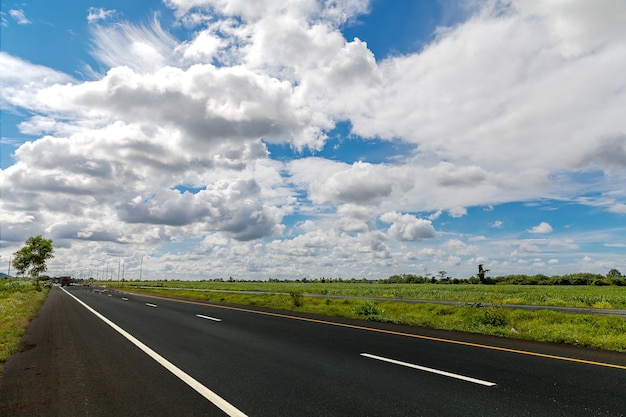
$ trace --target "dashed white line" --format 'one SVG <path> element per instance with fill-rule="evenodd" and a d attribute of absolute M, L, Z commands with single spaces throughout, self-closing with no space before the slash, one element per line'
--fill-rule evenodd
<path fill-rule="evenodd" d="M 197 317 L 201 318 L 218 322 L 219 322 L 223 321 L 221 319 L 212 317 L 199 314 L 196 314 L 196 318 Z"/>
<path fill-rule="evenodd" d="M 122 297 L 122 300 L 127 301 L 128 301 L 128 298 L 126 297 Z"/>
<path fill-rule="evenodd" d="M 62 288 L 62 290 L 111 327 L 153 359 L 196 391 L 223 411 L 230 417 L 246 417 L 248 416 L 239 410 L 205 386 L 183 371 L 133 336 L 117 325 L 66 290 Z"/>
<path fill-rule="evenodd" d="M 413 364 L 383 357 L 366 353 L 361 353 L 361 356 L 386 362 L 407 367 L 424 371 L 465 381 L 470 382 L 481 385 L 488 386 L 494 386 L 498 384 L 486 381 L 474 378 L 456 374 L 444 371 Z"/>
<path fill-rule="evenodd" d="M 155 308 L 158 306 L 155 304 L 149 303 L 145 303 L 146 306 Z"/>

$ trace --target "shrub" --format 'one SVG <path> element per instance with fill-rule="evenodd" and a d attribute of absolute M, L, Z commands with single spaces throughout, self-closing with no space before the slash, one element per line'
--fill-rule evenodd
<path fill-rule="evenodd" d="M 303 298 L 302 294 L 294 290 L 293 290 L 289 292 L 290 298 L 291 296 L 292 302 L 294 307 L 301 307 Z"/>
<path fill-rule="evenodd" d="M 622 277 L 611 277 L 610 280 L 611 281 L 613 285 L 620 286 L 626 286 L 626 278 Z"/>
<path fill-rule="evenodd" d="M 480 319 L 481 323 L 485 325 L 497 327 L 502 327 L 507 325 L 507 320 L 506 315 L 501 309 L 489 308 L 484 310 L 484 314 Z"/>
<path fill-rule="evenodd" d="M 364 301 L 355 305 L 352 309 L 352 313 L 357 314 L 355 315 L 367 317 L 379 315 L 383 313 L 383 310 L 379 309 L 375 302 L 371 301 Z"/>

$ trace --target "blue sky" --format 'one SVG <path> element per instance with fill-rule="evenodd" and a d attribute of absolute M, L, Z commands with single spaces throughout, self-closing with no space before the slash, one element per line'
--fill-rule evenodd
<path fill-rule="evenodd" d="M 548 4 L 539 1 L 347 0 L 334 1 L 296 0 L 245 2 L 234 0 L 101 1 L 53 7 L 46 1 L 2 2 L 0 186 L 0 268 L 8 270 L 8 260 L 30 235 L 40 234 L 53 239 L 58 254 L 50 266 L 51 275 L 103 270 L 113 254 L 124 260 L 126 278 L 135 278 L 143 255 L 144 277 L 194 279 L 234 276 L 243 279 L 339 277 L 385 278 L 393 274 L 447 271 L 450 276 L 471 277 L 482 262 L 496 275 L 626 271 L 626 194 L 623 187 L 626 171 L 626 92 L 622 70 L 626 64 L 626 7 L 618 0 Z"/>

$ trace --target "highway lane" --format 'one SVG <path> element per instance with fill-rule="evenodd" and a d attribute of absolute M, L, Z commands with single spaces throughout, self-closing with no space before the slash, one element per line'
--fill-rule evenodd
<path fill-rule="evenodd" d="M 278 416 L 309 415 L 465 415 L 470 412 L 482 415 L 602 415 L 619 415 L 626 407 L 622 391 L 626 384 L 626 370 L 569 362 L 432 341 L 416 340 L 407 336 L 384 334 L 252 313 L 244 311 L 128 295 L 125 302 L 118 293 L 110 297 L 88 292 L 83 294 L 115 323 L 126 323 L 123 327 L 210 387 L 218 387 L 223 396 L 244 410 L 255 410 L 254 415 Z M 363 357 L 362 352 L 497 383 L 496 387 L 489 388 Z M 218 322 L 197 318 L 197 313 L 222 320 Z"/>
<path fill-rule="evenodd" d="M 344 320 L 333 326 L 326 317 L 320 320 L 289 318 L 292 313 L 266 314 L 243 308 L 229 308 L 111 292 L 101 293 L 73 287 L 71 293 L 102 314 L 248 416 L 574 416 L 623 416 L 626 409 L 626 356 L 550 345 L 541 345 L 450 333 L 428 331 L 429 337 L 436 336 L 440 339 L 420 338 L 425 331 L 406 327 Z M 511 349 L 521 345 L 534 351 L 541 346 L 544 354 L 583 358 L 618 365 L 612 367 L 482 347 L 479 343 Z M 201 415 L 200 410 L 208 415 L 225 415 L 209 402 L 191 414 L 175 412 L 181 401 L 173 401 L 170 410 L 155 415 Z M 154 383 L 142 376 L 138 370 L 136 387 L 151 390 Z M 442 340 L 450 336 L 463 337 L 469 344 L 452 343 Z M 171 386 L 188 394 L 182 382 L 170 382 Z M 93 333 L 106 325 L 91 323 Z M 114 349 L 106 343 L 101 349 Z"/>
<path fill-rule="evenodd" d="M 54 417 L 83 416 L 98 417 L 121 416 L 224 416 L 219 410 L 207 406 L 207 401 L 187 386 L 180 383 L 178 379 L 132 345 L 125 339 L 58 288 L 53 288 L 24 338 L 27 350 L 14 356 L 5 364 L 5 368 L 0 377 L 0 417 Z"/>

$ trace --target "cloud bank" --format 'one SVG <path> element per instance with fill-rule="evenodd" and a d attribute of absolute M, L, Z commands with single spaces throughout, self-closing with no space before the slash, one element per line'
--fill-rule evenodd
<path fill-rule="evenodd" d="M 603 210 L 623 214 L 626 158 L 626 81 L 626 9 L 617 1 L 551 3 L 518 1 L 485 2 L 456 26 L 439 28 L 432 42 L 412 53 L 376 58 L 362 39 L 344 39 L 341 29 L 369 11 L 371 4 L 362 0 L 312 1 L 166 0 L 180 24 L 191 36 L 178 40 L 155 19 L 144 25 L 128 22 L 105 24 L 114 11 L 92 8 L 86 18 L 92 26 L 93 55 L 104 68 L 102 75 L 84 82 L 2 52 L 1 108 L 31 114 L 19 127 L 34 138 L 16 148 L 13 164 L 0 172 L 2 245 L 13 252 L 29 235 L 45 234 L 66 250 L 56 266 L 59 272 L 88 258 L 91 265 L 103 265 L 106 252 L 122 253 L 132 270 L 141 254 L 159 253 L 158 267 L 172 277 L 238 276 L 243 278 L 292 277 L 316 275 L 381 277 L 394 265 L 399 269 L 450 268 L 462 274 L 486 258 L 509 268 L 524 259 L 522 253 L 550 252 L 542 242 L 507 240 L 480 252 L 467 238 L 436 230 L 430 217 L 446 212 L 450 221 L 468 216 L 468 208 L 545 199 L 580 202 L 590 189 L 602 197 L 593 201 Z M 329 142 L 329 133 L 342 122 L 350 123 L 350 137 L 406 144 L 411 151 L 382 163 L 344 162 L 314 155 Z M 269 148 L 283 145 L 299 156 L 288 160 L 274 158 Z M 522 229 L 539 235 L 553 232 L 552 225 L 546 222 Z M 501 229 L 511 223 L 500 219 L 485 224 L 485 228 Z M 578 179 L 589 172 L 595 175 L 592 183 Z M 12 13 L 23 24 L 23 13 Z"/>

